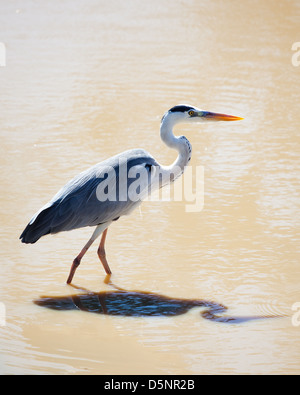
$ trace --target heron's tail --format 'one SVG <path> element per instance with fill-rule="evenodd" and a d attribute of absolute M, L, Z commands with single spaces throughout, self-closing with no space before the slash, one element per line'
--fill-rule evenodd
<path fill-rule="evenodd" d="M 32 219 L 24 230 L 20 237 L 22 242 L 27 244 L 31 243 L 32 244 L 39 240 L 43 236 L 51 233 L 51 224 L 53 217 L 53 210 L 54 206 L 52 205 L 42 210 Z"/>

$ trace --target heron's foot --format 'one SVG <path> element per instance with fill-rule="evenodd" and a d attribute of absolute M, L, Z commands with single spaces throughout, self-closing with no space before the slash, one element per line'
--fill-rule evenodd
<path fill-rule="evenodd" d="M 104 280 L 104 283 L 108 285 L 111 284 L 111 279 L 110 281 L 111 277 L 111 274 L 107 274 Z"/>

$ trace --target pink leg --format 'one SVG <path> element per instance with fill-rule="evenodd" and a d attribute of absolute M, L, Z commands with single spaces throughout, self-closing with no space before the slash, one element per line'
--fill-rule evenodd
<path fill-rule="evenodd" d="M 67 280 L 67 284 L 69 284 L 72 282 L 75 272 L 77 268 L 80 264 L 81 260 L 89 248 L 99 235 L 103 232 L 103 236 L 104 234 L 106 235 L 107 228 L 110 223 L 108 223 L 104 224 L 98 225 L 89 241 L 87 243 L 83 248 L 79 254 L 74 260 L 70 270 L 69 276 Z M 101 242 L 103 238 L 103 237 L 102 237 Z M 103 241 L 103 245 L 105 244 L 104 243 Z M 104 239 L 105 242 L 105 236 Z"/>
<path fill-rule="evenodd" d="M 70 284 L 72 281 L 74 275 L 77 268 L 80 264 L 81 260 L 87 251 L 90 246 L 93 242 L 93 240 L 89 240 L 89 241 L 82 250 L 79 255 L 75 258 L 71 267 L 71 268 L 68 279 L 67 280 L 67 284 Z"/>
<path fill-rule="evenodd" d="M 105 246 L 105 242 L 108 228 L 103 232 L 102 236 L 98 250 L 98 255 L 101 262 L 107 274 L 110 275 L 112 273 L 109 267 L 108 263 L 106 259 Z"/>

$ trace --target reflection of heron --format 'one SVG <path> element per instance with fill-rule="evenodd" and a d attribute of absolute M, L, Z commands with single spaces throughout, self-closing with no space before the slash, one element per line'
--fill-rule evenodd
<path fill-rule="evenodd" d="M 223 315 L 227 310 L 226 306 L 212 301 L 193 299 L 186 299 L 174 298 L 154 293 L 137 291 L 128 291 L 118 288 L 117 291 L 88 292 L 81 294 L 66 296 L 45 296 L 33 301 L 37 305 L 51 309 L 63 311 L 68 310 L 79 310 L 92 313 L 117 316 L 136 317 L 152 317 L 157 316 L 170 317 L 185 314 L 191 309 L 197 307 L 202 307 L 201 316 L 206 319 L 211 321 L 230 324 L 238 324 L 250 321 L 271 318 L 279 318 L 284 316 L 237 316 Z"/>
<path fill-rule="evenodd" d="M 173 126 L 181 122 L 230 121 L 239 120 L 243 118 L 228 115 L 208 112 L 186 105 L 179 105 L 170 109 L 162 118 L 160 130 L 161 139 L 169 147 L 174 149 L 179 153 L 176 161 L 170 166 L 161 166 L 147 151 L 140 149 L 129 150 L 100 163 L 80 174 L 67 183 L 44 207 L 34 215 L 20 237 L 23 243 L 35 243 L 41 236 L 88 226 L 96 226 L 93 235 L 73 262 L 67 282 L 71 283 L 76 269 L 85 253 L 98 236 L 103 233 L 98 250 L 98 255 L 107 274 L 111 274 L 106 258 L 104 246 L 109 225 L 120 217 L 129 213 L 140 204 L 140 199 L 131 199 L 129 190 L 133 183 L 132 175 L 140 175 L 146 173 L 147 177 L 143 177 L 139 184 L 139 196 L 145 197 L 149 191 L 167 184 L 173 181 L 183 173 L 185 167 L 191 159 L 191 145 L 185 136 L 175 137 L 173 133 Z M 122 164 L 126 164 L 125 172 Z"/>
<path fill-rule="evenodd" d="M 152 293 L 131 291 L 104 291 L 97 293 L 89 293 L 66 296 L 45 296 L 33 302 L 40 306 L 56 310 L 80 310 L 99 314 L 140 317 L 145 316 L 174 316 L 184 314 L 194 307 L 205 307 L 204 313 L 210 313 L 212 318 L 216 318 L 215 314 L 221 314 L 227 310 L 223 305 L 212 302 L 199 300 L 172 298 L 162 295 Z"/>

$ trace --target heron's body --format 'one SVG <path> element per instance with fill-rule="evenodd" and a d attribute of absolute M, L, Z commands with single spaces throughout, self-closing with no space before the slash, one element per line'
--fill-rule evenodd
<path fill-rule="evenodd" d="M 126 163 L 128 172 L 132 169 L 142 166 L 149 172 L 152 166 L 158 166 L 158 164 L 152 156 L 145 151 L 140 149 L 136 149 L 127 151 L 99 163 L 78 175 L 71 180 L 33 217 L 21 236 L 22 242 L 27 243 L 34 243 L 41 237 L 47 234 L 53 234 L 88 226 L 96 226 L 117 220 L 120 216 L 129 214 L 140 202 L 131 201 L 130 199 L 119 200 L 119 187 L 122 188 L 114 177 L 114 172 L 118 179 L 120 163 Z M 116 186 L 118 189 L 116 192 L 116 199 L 101 201 L 97 198 L 97 188 L 104 180 L 106 175 L 111 173 L 110 180 L 111 186 L 108 187 L 108 191 L 112 189 Z M 135 179 L 127 177 L 127 181 L 128 187 Z"/>
<path fill-rule="evenodd" d="M 102 239 L 98 251 L 99 257 L 107 273 L 111 274 L 105 255 L 104 245 L 108 226 L 122 216 L 130 214 L 150 192 L 173 181 L 181 175 L 191 158 L 191 143 L 183 136 L 175 137 L 172 132 L 173 126 L 182 121 L 197 120 L 196 118 L 223 120 L 237 120 L 241 118 L 219 114 L 204 112 L 186 104 L 174 107 L 164 115 L 161 125 L 161 138 L 166 145 L 178 151 L 178 156 L 175 162 L 170 166 L 162 166 L 146 151 L 142 149 L 135 149 L 127 151 L 101 162 L 73 178 L 43 207 L 34 215 L 20 237 L 22 243 L 36 243 L 42 236 L 89 226 L 96 226 L 94 233 L 79 255 L 75 258 L 67 283 L 71 282 L 76 269 L 87 250 L 98 236 L 103 233 Z"/>

